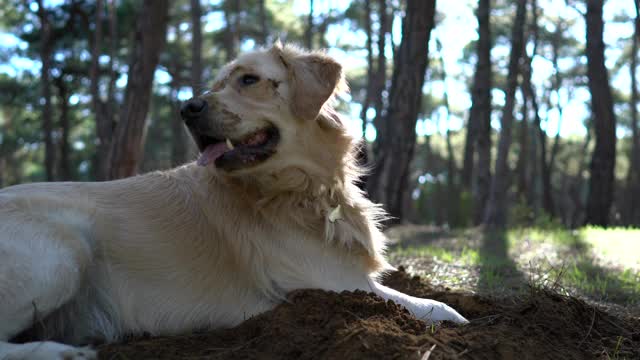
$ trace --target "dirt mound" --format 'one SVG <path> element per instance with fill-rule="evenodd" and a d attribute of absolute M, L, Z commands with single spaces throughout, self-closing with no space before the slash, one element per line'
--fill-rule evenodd
<path fill-rule="evenodd" d="M 574 298 L 562 296 L 535 288 L 527 298 L 499 300 L 435 290 L 416 277 L 411 277 L 401 270 L 389 275 L 385 280 L 386 285 L 415 296 L 427 297 L 447 302 L 471 320 L 471 324 L 462 327 L 446 323 L 438 327 L 431 327 L 409 315 L 405 309 L 362 291 L 337 293 L 314 290 L 302 290 L 291 293 L 288 302 L 271 311 L 250 319 L 233 329 L 169 337 L 135 337 L 118 344 L 106 345 L 100 348 L 101 359 L 382 359 L 419 359 L 429 353 L 428 359 L 594 359 L 601 358 L 640 359 L 640 320 L 615 318 Z"/>

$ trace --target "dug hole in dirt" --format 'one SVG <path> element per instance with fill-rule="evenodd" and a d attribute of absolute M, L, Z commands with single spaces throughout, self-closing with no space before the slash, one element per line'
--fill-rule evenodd
<path fill-rule="evenodd" d="M 443 301 L 457 309 L 472 322 L 464 327 L 446 323 L 433 327 L 411 316 L 404 308 L 362 291 L 337 293 L 314 290 L 299 290 L 288 295 L 290 302 L 282 304 L 273 310 L 250 319 L 231 329 L 167 337 L 134 337 L 117 344 L 103 345 L 100 349 L 100 359 L 359 359 L 640 359 L 640 319 L 621 318 L 610 315 L 575 298 L 562 296 L 544 289 L 533 289 L 528 296 L 501 300 L 447 291 L 437 291 L 419 278 L 410 276 L 402 269 L 385 277 L 384 284 L 411 295 Z"/>

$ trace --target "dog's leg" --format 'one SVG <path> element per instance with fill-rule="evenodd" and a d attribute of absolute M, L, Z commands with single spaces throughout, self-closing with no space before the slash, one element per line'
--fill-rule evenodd
<path fill-rule="evenodd" d="M 82 279 L 84 270 L 89 262 L 91 250 L 84 240 L 78 237 L 78 233 L 62 226 L 44 221 L 30 221 L 18 216 L 3 217 L 3 223 L 0 227 L 0 359 L 96 359 L 96 353 L 90 349 L 74 347 L 49 341 L 14 344 L 6 342 L 12 337 L 32 326 L 37 326 L 38 321 L 70 300 L 78 289 Z"/>
<path fill-rule="evenodd" d="M 3 360 L 92 360 L 97 359 L 97 353 L 89 348 L 85 347 L 81 348 L 49 341 L 33 342 L 22 344 L 15 344 L 4 342 L 0 342 L 0 359 Z"/>
<path fill-rule="evenodd" d="M 455 310 L 446 304 L 434 300 L 418 298 L 410 296 L 387 287 L 376 282 L 370 278 L 368 278 L 369 285 L 372 291 L 379 296 L 387 300 L 391 300 L 405 307 L 411 314 L 420 319 L 428 322 L 445 321 L 445 320 L 463 324 L 469 322 Z"/>

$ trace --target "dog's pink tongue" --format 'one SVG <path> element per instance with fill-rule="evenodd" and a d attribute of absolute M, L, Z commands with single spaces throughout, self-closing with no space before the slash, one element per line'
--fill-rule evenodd
<path fill-rule="evenodd" d="M 215 144 L 208 146 L 201 154 L 197 161 L 198 165 L 203 166 L 207 166 L 212 163 L 218 158 L 230 150 L 225 142 L 220 142 Z"/>

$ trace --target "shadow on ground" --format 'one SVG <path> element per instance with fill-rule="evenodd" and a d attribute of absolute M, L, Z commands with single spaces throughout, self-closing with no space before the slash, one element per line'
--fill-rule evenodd
<path fill-rule="evenodd" d="M 568 295 L 580 296 L 604 306 L 615 306 L 619 310 L 640 316 L 640 273 L 636 270 L 607 263 L 600 254 L 595 253 L 591 246 L 582 236 L 582 232 L 572 232 L 562 229 L 518 229 L 509 231 L 476 229 L 454 230 L 425 226 L 403 226 L 389 230 L 389 236 L 395 240 L 389 250 L 390 259 L 394 265 L 407 265 L 411 272 L 426 276 L 432 283 L 494 296 L 513 296 L 529 291 L 530 287 L 548 287 Z"/>
<path fill-rule="evenodd" d="M 502 230 L 483 230 L 479 251 L 479 276 L 477 284 L 478 290 L 484 293 L 509 293 L 522 291 L 528 285 L 528 280 L 523 273 L 519 269 L 516 263 L 510 255 L 510 246 L 506 231 Z"/>

